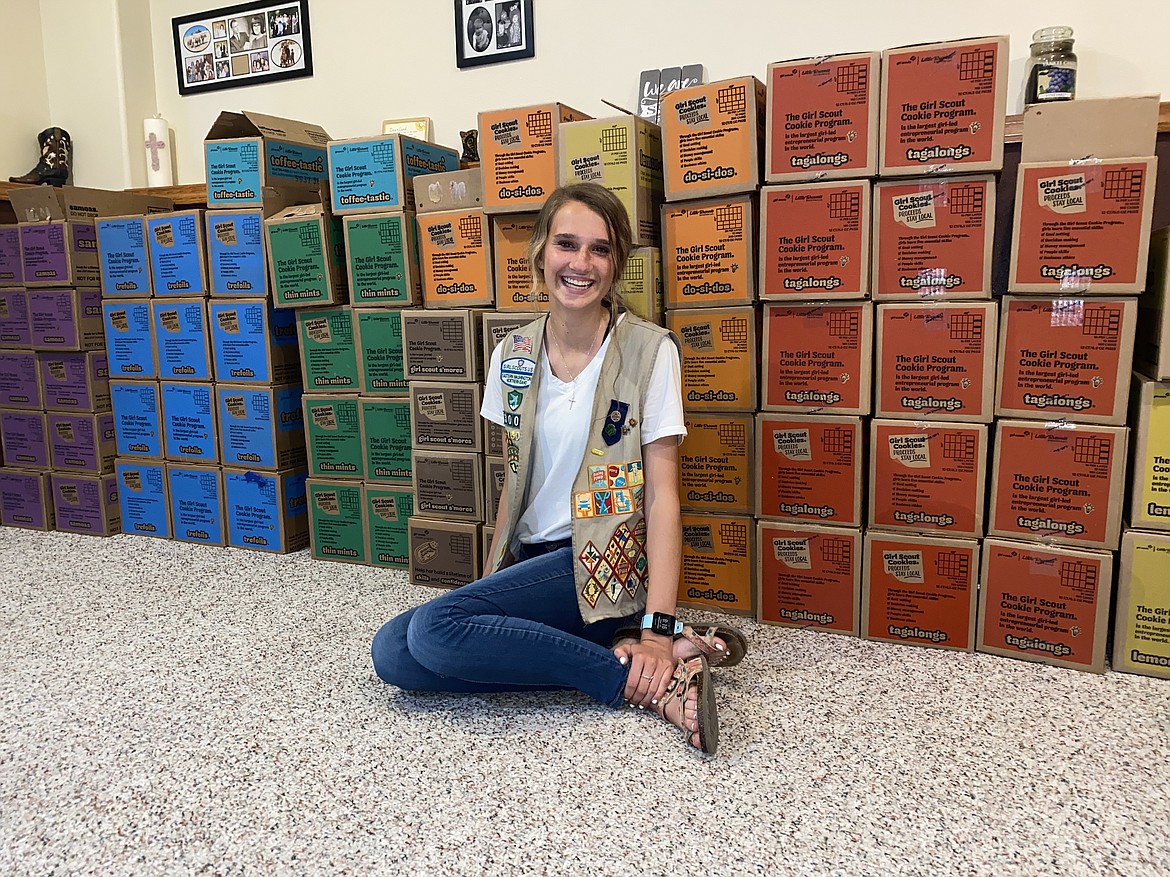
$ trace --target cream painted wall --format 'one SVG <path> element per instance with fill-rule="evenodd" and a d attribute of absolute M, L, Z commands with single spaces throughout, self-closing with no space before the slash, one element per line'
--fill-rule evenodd
<path fill-rule="evenodd" d="M 5 100 L 0 101 L 0 180 L 26 173 L 37 163 L 39 152 L 36 135 L 51 124 L 39 5 L 22 0 L 0 0 L 0 19 L 4 24 L 4 51 L 0 53 L 0 81 L 7 83 Z"/>
<path fill-rule="evenodd" d="M 597 116 L 611 114 L 601 98 L 632 109 L 635 104 L 640 69 L 696 62 L 706 64 L 709 80 L 751 74 L 763 78 L 769 61 L 819 54 L 880 48 L 912 42 L 1006 32 L 1013 38 L 1009 111 L 1018 111 L 1030 35 L 1036 27 L 1060 23 L 1075 27 L 1080 61 L 1080 95 L 1088 97 L 1141 93 L 1170 93 L 1170 54 L 1163 51 L 1164 28 L 1134 26 L 1134 22 L 1166 21 L 1165 0 L 1132 0 L 1124 17 L 1099 0 L 1066 0 L 1058 16 L 1026 10 L 1017 0 L 990 0 L 951 8 L 912 1 L 891 16 L 867 0 L 824 0 L 816 4 L 766 3 L 761 0 L 724 0 L 715 8 L 706 0 L 593 0 L 588 5 L 557 0 L 536 0 L 536 58 L 460 72 L 454 65 L 453 4 L 446 0 L 317 0 L 311 5 L 315 75 L 311 78 L 183 97 L 177 91 L 170 18 L 215 5 L 197 0 L 155 0 L 149 3 L 157 108 L 175 130 L 179 184 L 204 181 L 201 140 L 221 109 L 250 109 L 320 124 L 336 139 L 377 133 L 383 118 L 424 115 L 434 118 L 437 141 L 458 147 L 458 130 L 474 126 L 478 110 L 557 99 Z M 86 180 L 101 153 L 106 177 L 115 178 L 123 156 L 111 150 L 121 140 L 100 130 L 109 103 L 76 81 L 76 58 L 56 50 L 48 55 L 50 96 L 54 111 L 74 117 L 81 133 L 104 152 L 85 151 Z M 116 82 L 112 52 L 90 59 L 95 40 L 113 35 L 112 0 L 40 0 L 46 21 L 67 4 L 72 22 L 54 21 L 45 39 L 64 38 L 66 48 L 91 61 L 83 80 Z M 87 97 L 71 101 L 64 92 L 66 80 Z M 127 127 L 134 121 L 127 106 Z"/>

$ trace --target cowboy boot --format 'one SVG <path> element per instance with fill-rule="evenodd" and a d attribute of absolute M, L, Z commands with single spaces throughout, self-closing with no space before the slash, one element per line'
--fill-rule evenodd
<path fill-rule="evenodd" d="M 71 163 L 72 143 L 69 133 L 60 127 L 51 127 L 41 132 L 38 136 L 41 154 L 38 164 L 25 175 L 10 177 L 9 182 L 62 186 L 68 181 L 71 173 Z"/>

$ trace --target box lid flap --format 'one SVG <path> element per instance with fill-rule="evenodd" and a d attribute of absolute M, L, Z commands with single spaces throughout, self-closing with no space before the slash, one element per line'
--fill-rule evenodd
<path fill-rule="evenodd" d="M 1021 162 L 1046 162 L 1082 159 L 1090 156 L 1103 159 L 1154 155 L 1156 141 L 1160 98 L 1156 95 L 1098 99 L 1081 99 L 1028 106 L 1024 114 Z"/>
<path fill-rule="evenodd" d="M 483 169 L 478 167 L 456 171 L 420 175 L 413 178 L 415 206 L 418 213 L 427 213 L 483 207 L 484 201 Z"/>
<path fill-rule="evenodd" d="M 255 136 L 269 137 L 280 140 L 316 146 L 324 148 L 331 138 L 321 126 L 250 111 L 238 112 L 222 111 L 206 135 L 205 140 L 216 140 Z"/>
<path fill-rule="evenodd" d="M 9 196 L 18 220 L 22 222 L 37 222 L 55 220 L 91 220 L 99 217 L 138 214 L 173 208 L 173 199 L 135 193 L 66 186 L 59 187 L 35 186 L 10 189 Z"/>

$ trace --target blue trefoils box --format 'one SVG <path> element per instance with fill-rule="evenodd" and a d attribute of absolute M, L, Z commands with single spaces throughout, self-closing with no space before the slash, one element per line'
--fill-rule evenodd
<path fill-rule="evenodd" d="M 219 459 L 219 449 L 216 425 L 216 406 L 214 396 L 214 384 L 208 383 L 161 382 L 165 459 L 209 463 L 217 463 Z"/>
<path fill-rule="evenodd" d="M 151 282 L 155 296 L 204 296 L 208 291 L 203 227 L 205 210 L 195 209 L 147 216 L 147 234 L 151 268 Z"/>
<path fill-rule="evenodd" d="M 96 220 L 96 226 L 102 294 L 106 297 L 130 296 L 146 297 L 151 295 L 150 264 L 146 231 L 146 217 L 141 215 L 103 218 Z"/>
<path fill-rule="evenodd" d="M 166 467 L 170 509 L 170 518 L 172 537 L 177 540 L 213 545 L 226 545 L 227 530 L 224 503 L 223 473 L 219 468 L 214 466 L 168 463 Z"/>
<path fill-rule="evenodd" d="M 306 466 L 306 455 L 301 386 L 292 384 L 268 387 L 224 384 L 216 384 L 216 390 L 221 459 L 225 466 L 241 466 L 258 469 L 280 469 Z"/>
<path fill-rule="evenodd" d="M 308 188 L 316 189 L 321 181 L 327 179 L 326 150 L 330 137 L 320 126 L 251 112 L 221 112 L 205 139 L 205 164 L 208 206 L 212 209 L 263 206 L 263 188 L 270 186 Z"/>
<path fill-rule="evenodd" d="M 300 550 L 308 546 L 309 538 L 305 487 L 306 471 L 302 468 L 270 472 L 225 468 L 223 472 L 228 526 L 228 544 L 234 547 L 282 553 Z"/>
<path fill-rule="evenodd" d="M 269 384 L 291 383 L 300 380 L 300 367 L 296 312 L 291 309 L 277 309 L 267 300 L 213 300 L 209 302 L 209 324 L 211 328 L 215 379 L 227 382 Z"/>
<path fill-rule="evenodd" d="M 110 380 L 111 401 L 114 414 L 117 452 L 119 456 L 147 457 L 161 459 L 164 454 L 162 426 L 161 394 L 158 381 L 122 381 Z"/>
<path fill-rule="evenodd" d="M 164 463 L 152 463 L 137 461 L 118 460 L 115 464 L 117 477 L 122 533 L 171 538 L 166 472 Z"/>
<path fill-rule="evenodd" d="M 150 302 L 145 300 L 104 302 L 102 306 L 109 372 L 110 376 L 140 379 L 149 379 L 158 377 Z"/>
<path fill-rule="evenodd" d="M 211 347 L 205 300 L 201 298 L 185 299 L 153 300 L 151 307 L 159 379 L 205 381 L 212 379 Z"/>
<path fill-rule="evenodd" d="M 263 223 L 265 212 L 261 207 L 252 209 L 216 211 L 207 215 L 206 222 L 211 294 L 226 296 L 264 296 L 268 294 L 267 261 Z"/>
<path fill-rule="evenodd" d="M 329 142 L 328 149 L 332 213 L 339 214 L 357 212 L 400 211 L 414 208 L 413 177 L 427 174 L 459 170 L 458 154 L 455 150 L 398 134 Z"/>

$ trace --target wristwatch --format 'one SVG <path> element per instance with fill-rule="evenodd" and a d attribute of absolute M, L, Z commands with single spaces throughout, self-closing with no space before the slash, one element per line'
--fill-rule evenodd
<path fill-rule="evenodd" d="M 650 631 L 656 634 L 664 636 L 675 636 L 682 632 L 683 623 L 670 614 L 656 612 L 645 614 L 641 621 L 641 629 Z"/>

